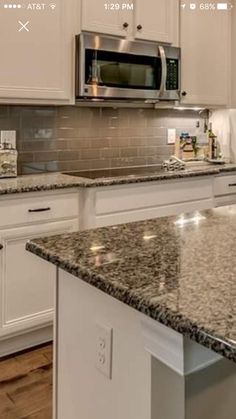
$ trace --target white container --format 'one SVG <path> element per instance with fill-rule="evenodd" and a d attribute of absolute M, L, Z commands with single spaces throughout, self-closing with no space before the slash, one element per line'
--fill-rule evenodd
<path fill-rule="evenodd" d="M 17 177 L 17 158 L 18 154 L 16 149 L 11 148 L 11 145 L 8 143 L 4 143 L 0 148 L 0 178 L 8 178 Z"/>

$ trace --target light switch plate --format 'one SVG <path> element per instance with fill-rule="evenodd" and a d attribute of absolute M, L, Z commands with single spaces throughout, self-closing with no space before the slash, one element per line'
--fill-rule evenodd
<path fill-rule="evenodd" d="M 176 140 L 176 129 L 168 129 L 168 144 L 175 144 Z"/>
<path fill-rule="evenodd" d="M 16 131 L 10 130 L 3 130 L 5 131 L 1 131 L 0 142 L 1 144 L 6 143 L 6 142 L 11 144 L 13 148 L 16 148 Z"/>

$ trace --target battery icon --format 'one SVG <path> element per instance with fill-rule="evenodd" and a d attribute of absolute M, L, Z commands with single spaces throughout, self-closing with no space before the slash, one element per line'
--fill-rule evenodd
<path fill-rule="evenodd" d="M 226 3 L 217 3 L 217 10 L 228 10 L 228 4 Z"/>

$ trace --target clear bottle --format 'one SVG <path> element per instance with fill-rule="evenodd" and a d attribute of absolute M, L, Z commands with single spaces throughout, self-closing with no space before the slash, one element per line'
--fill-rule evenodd
<path fill-rule="evenodd" d="M 208 132 L 209 148 L 209 158 L 214 160 L 215 159 L 217 158 L 217 141 L 216 143 L 217 137 L 212 130 L 212 123 L 210 123 Z"/>
<path fill-rule="evenodd" d="M 196 130 L 195 128 L 196 144 L 195 150 L 196 152 L 196 156 L 198 160 L 204 160 L 209 154 L 209 146 L 208 131 L 208 127 L 206 126 L 206 122 L 205 120 L 204 125 L 203 127 L 199 120 L 197 121 L 196 122 Z"/>

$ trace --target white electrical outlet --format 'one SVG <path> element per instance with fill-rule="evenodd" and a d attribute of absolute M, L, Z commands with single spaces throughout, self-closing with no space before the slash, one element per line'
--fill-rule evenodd
<path fill-rule="evenodd" d="M 113 334 L 113 330 L 111 327 L 98 323 L 96 325 L 96 366 L 101 373 L 110 379 L 112 379 L 112 352 Z"/>
<path fill-rule="evenodd" d="M 176 140 L 176 129 L 168 129 L 168 144 L 175 144 Z"/>
<path fill-rule="evenodd" d="M 0 142 L 1 144 L 6 143 L 10 143 L 15 150 L 16 146 L 16 131 L 8 130 L 4 130 L 6 131 L 1 131 Z"/>

